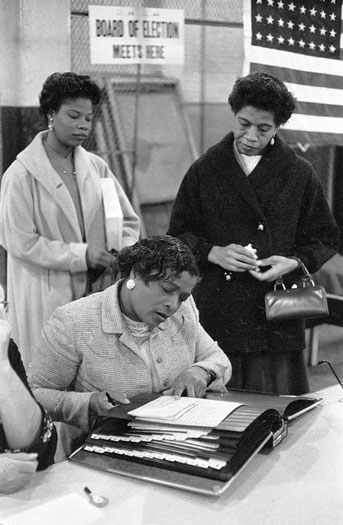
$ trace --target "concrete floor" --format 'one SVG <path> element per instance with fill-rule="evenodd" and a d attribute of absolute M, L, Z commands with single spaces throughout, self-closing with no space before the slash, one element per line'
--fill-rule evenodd
<path fill-rule="evenodd" d="M 330 325 L 321 325 L 319 328 L 319 351 L 318 360 L 328 360 L 330 362 L 341 381 L 343 384 L 343 328 Z M 316 366 L 308 366 L 310 385 L 310 390 L 313 392 L 338 383 L 336 378 L 328 365 L 324 363 Z"/>

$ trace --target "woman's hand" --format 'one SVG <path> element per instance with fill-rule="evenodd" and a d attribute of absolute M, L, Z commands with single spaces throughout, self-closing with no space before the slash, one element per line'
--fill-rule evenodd
<path fill-rule="evenodd" d="M 31 480 L 37 468 L 38 463 L 37 461 L 37 453 L 2 453 L 0 456 L 0 493 L 10 494 L 27 485 Z"/>
<path fill-rule="evenodd" d="M 208 260 L 213 263 L 218 265 L 228 271 L 239 272 L 243 272 L 257 269 L 257 261 L 256 263 L 257 256 L 250 250 L 238 244 L 231 244 L 225 247 L 213 246 L 208 255 Z"/>
<path fill-rule="evenodd" d="M 264 272 L 260 271 L 250 271 L 251 275 L 257 279 L 261 281 L 273 282 L 278 278 L 294 270 L 298 267 L 298 263 L 295 259 L 275 255 L 258 261 L 258 266 L 260 267 L 267 266 L 272 267 Z"/>
<path fill-rule="evenodd" d="M 89 406 L 89 410 L 91 415 L 97 415 L 104 411 L 109 410 L 117 404 L 131 404 L 125 393 L 110 391 L 112 392 L 97 392 L 93 393 L 90 399 Z"/>
<path fill-rule="evenodd" d="M 176 379 L 172 387 L 164 391 L 162 395 L 168 395 L 177 397 L 181 397 L 182 393 L 186 391 L 188 397 L 196 397 L 203 398 L 207 389 L 207 383 L 208 375 L 206 371 L 200 367 L 194 366 L 183 371 Z"/>
<path fill-rule="evenodd" d="M 115 261 L 115 256 L 107 250 L 98 248 L 93 248 L 92 246 L 88 245 L 86 252 L 86 261 L 88 268 L 98 269 L 110 267 Z"/>

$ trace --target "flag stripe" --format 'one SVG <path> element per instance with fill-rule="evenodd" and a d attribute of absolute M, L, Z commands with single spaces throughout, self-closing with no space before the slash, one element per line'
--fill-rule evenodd
<path fill-rule="evenodd" d="M 319 104 L 297 101 L 296 106 L 295 113 L 307 115 L 312 115 L 332 117 L 332 113 L 338 118 L 343 117 L 343 107 L 340 105 L 330 106 L 329 108 L 327 104 Z M 343 129 L 342 132 L 343 134 Z"/>
<path fill-rule="evenodd" d="M 334 105 L 342 103 L 342 91 L 334 89 L 312 86 L 306 86 L 296 83 L 286 83 L 287 87 L 293 94 L 296 98 L 302 101 L 307 102 L 311 102 L 322 103 L 330 105 Z"/>
<path fill-rule="evenodd" d="M 343 62 L 340 60 L 322 58 L 303 55 L 300 55 L 296 53 L 264 48 L 251 45 L 249 54 L 251 63 L 255 62 L 280 67 L 280 63 L 284 67 L 290 69 L 311 72 L 316 71 L 314 72 L 330 75 L 343 76 Z"/>
<path fill-rule="evenodd" d="M 328 132 L 307 132 L 300 130 L 287 130 L 282 128 L 278 134 L 285 142 L 293 144 L 298 142 L 303 145 L 310 144 L 313 146 L 323 146 L 328 144 L 332 146 L 341 146 L 342 142 L 341 135 L 335 134 Z"/>
<path fill-rule="evenodd" d="M 343 89 L 343 76 L 339 77 L 335 75 L 330 75 L 330 78 L 327 74 L 310 71 L 305 71 L 297 70 L 296 77 L 299 84 L 311 86 L 325 87 L 329 86 L 334 89 Z M 283 82 L 293 82 L 295 77 L 294 68 L 293 69 L 277 66 L 273 66 L 266 62 L 264 63 L 257 63 L 251 62 L 251 68 L 255 71 L 265 71 L 266 67 L 268 67 L 268 72 L 277 77 L 280 75 L 280 68 L 282 71 Z"/>
<path fill-rule="evenodd" d="M 289 121 L 285 124 L 284 129 L 288 129 L 310 131 L 314 132 L 329 131 L 332 133 L 342 134 L 343 126 L 343 118 L 322 117 L 315 115 L 305 115 L 294 113 Z"/>

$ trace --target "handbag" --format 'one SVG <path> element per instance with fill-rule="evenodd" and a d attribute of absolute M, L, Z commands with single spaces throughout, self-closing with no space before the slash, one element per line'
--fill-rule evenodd
<path fill-rule="evenodd" d="M 269 292 L 265 296 L 265 308 L 267 320 L 274 321 L 279 321 L 293 319 L 301 319 L 327 316 L 329 312 L 325 288 L 315 284 L 308 270 L 304 264 L 300 259 L 294 257 L 303 271 L 302 286 L 294 288 L 287 289 L 281 276 L 276 280 L 274 286 L 274 290 Z"/>

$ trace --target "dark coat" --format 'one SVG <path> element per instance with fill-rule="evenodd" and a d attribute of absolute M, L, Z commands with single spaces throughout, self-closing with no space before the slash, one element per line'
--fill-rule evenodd
<path fill-rule="evenodd" d="M 264 294 L 273 287 L 272 283 L 260 282 L 248 273 L 233 273 L 230 282 L 225 279 L 224 269 L 208 261 L 207 256 L 213 245 L 224 246 L 234 243 L 244 246 L 250 243 L 256 248 L 259 259 L 273 255 L 298 256 L 305 264 L 311 273 L 316 271 L 336 253 L 338 242 L 338 228 L 331 214 L 321 185 L 310 163 L 296 155 L 291 148 L 276 138 L 275 145 L 268 147 L 260 162 L 248 178 L 234 157 L 232 132 L 219 143 L 212 147 L 190 167 L 183 180 L 174 204 L 168 233 L 181 238 L 189 244 L 198 257 L 203 277 L 193 294 L 200 313 L 200 320 L 203 326 L 227 354 L 270 350 L 274 352 L 300 350 L 304 349 L 304 327 L 302 321 L 289 321 L 277 324 L 266 321 L 264 306 Z M 299 272 L 293 272 L 284 280 L 292 282 L 300 276 Z"/>

